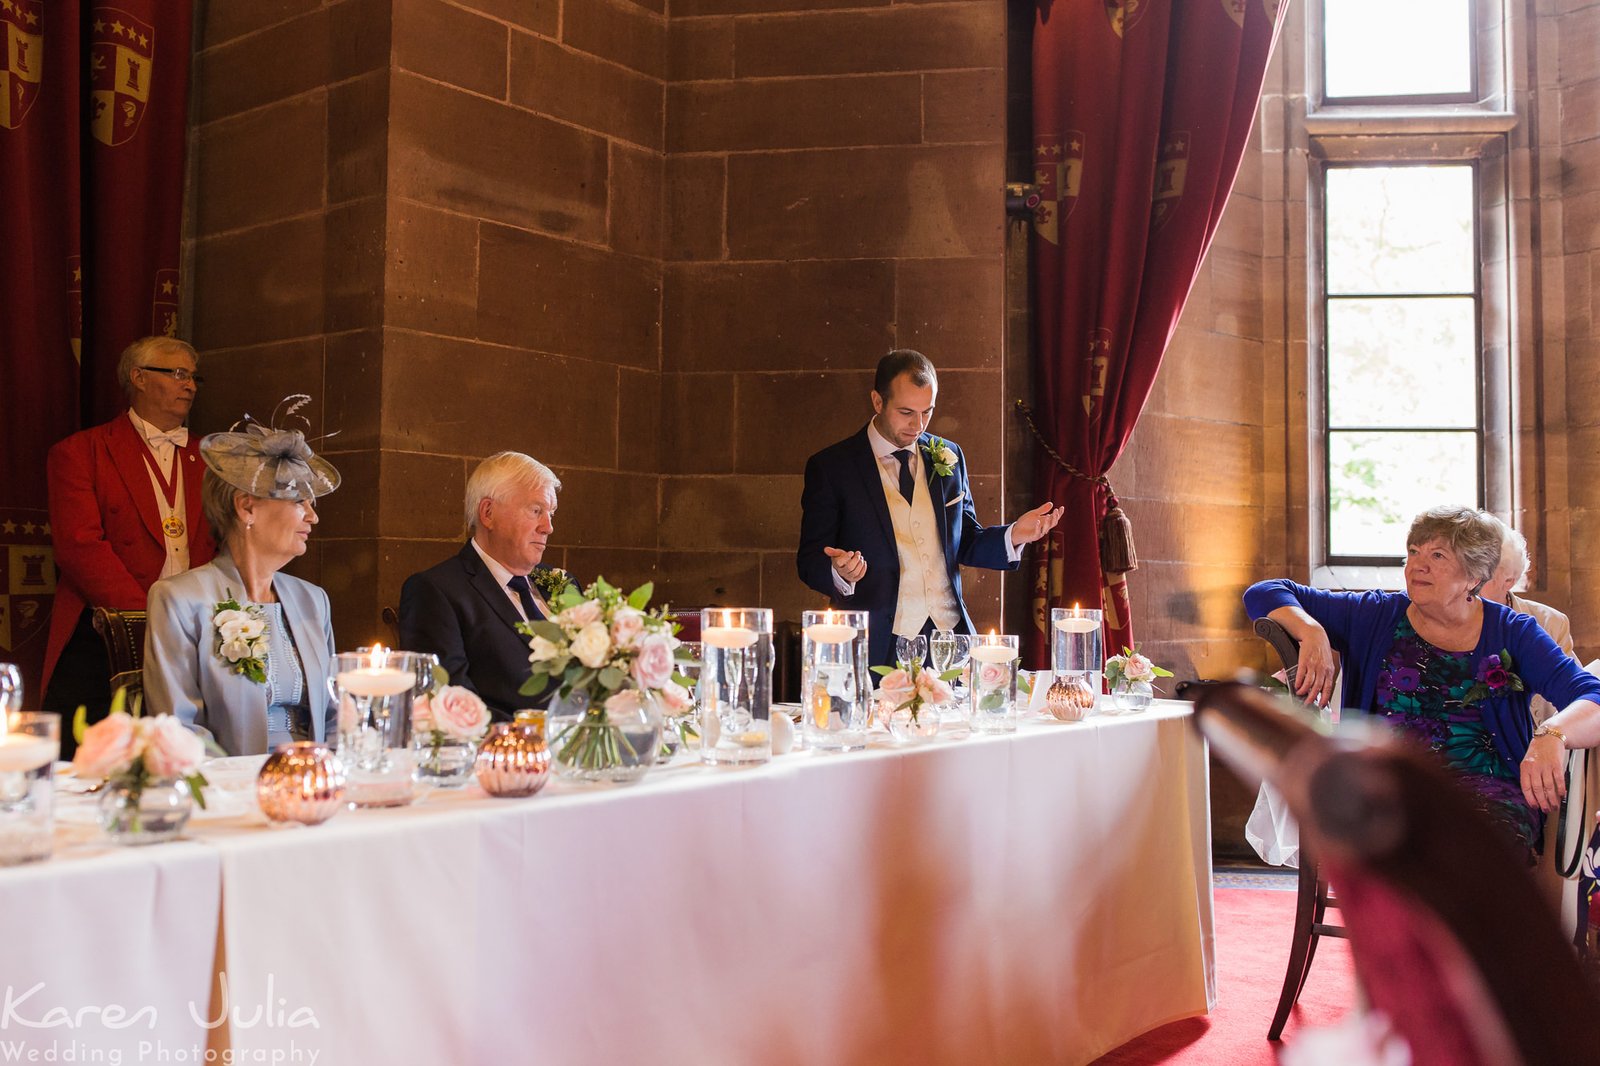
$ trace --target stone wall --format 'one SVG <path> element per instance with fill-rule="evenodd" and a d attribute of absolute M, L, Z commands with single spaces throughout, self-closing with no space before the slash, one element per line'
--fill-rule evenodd
<path fill-rule="evenodd" d="M 663 353 L 661 577 L 673 599 L 686 603 L 760 602 L 788 618 L 821 601 L 794 575 L 803 465 L 808 455 L 860 428 L 870 415 L 871 368 L 892 347 L 917 347 L 941 368 L 939 406 L 931 429 L 961 442 L 974 472 L 974 494 L 985 521 L 1001 521 L 1003 377 L 1005 10 L 1001 3 L 861 4 L 843 12 L 824 0 L 681 0 L 672 6 L 666 136 L 668 185 Z M 999 579 L 980 570 L 968 578 L 968 600 L 981 624 L 998 625 Z"/>
<path fill-rule="evenodd" d="M 404 576 L 454 552 L 464 536 L 462 501 L 466 472 L 485 454 L 507 448 L 530 452 L 556 469 L 565 484 L 550 562 L 624 582 L 648 580 L 655 570 L 663 201 L 663 125 L 666 25 L 661 3 L 390 0 L 256 4 L 219 0 L 204 6 L 197 97 L 194 336 L 211 378 L 195 417 L 210 429 L 245 409 L 264 416 L 272 398 L 294 389 L 317 394 L 319 428 L 339 432 L 322 446 L 345 475 L 344 487 L 327 501 L 306 572 L 329 589 L 341 645 L 381 634 L 380 608 L 396 604 Z"/>

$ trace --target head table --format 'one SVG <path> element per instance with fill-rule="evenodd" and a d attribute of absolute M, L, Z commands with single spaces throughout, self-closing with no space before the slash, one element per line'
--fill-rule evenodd
<path fill-rule="evenodd" d="M 476 789 L 433 793 L 411 808 L 342 814 L 319 828 L 270 829 L 243 803 L 192 820 L 184 841 L 142 849 L 110 848 L 65 798 L 54 860 L 0 871 L 1 1057 L 11 1044 L 46 1061 L 139 1062 L 689 1064 L 810 1063 L 1084 1063 L 1154 1025 L 1207 1012 L 1214 1003 L 1207 755 L 1188 722 L 1189 705 L 1158 700 L 1146 713 L 1069 725 L 1025 721 L 1019 733 L 833 755 L 794 753 L 752 770 L 705 769 L 685 756 L 626 789 L 551 785 L 530 800 L 494 800 Z"/>

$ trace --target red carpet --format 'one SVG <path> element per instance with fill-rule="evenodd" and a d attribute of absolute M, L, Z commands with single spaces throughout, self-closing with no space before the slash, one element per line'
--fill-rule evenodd
<path fill-rule="evenodd" d="M 1266 1033 L 1277 1003 L 1286 966 L 1296 893 L 1266 889 L 1215 889 L 1217 1006 L 1209 1016 L 1176 1022 L 1151 1031 L 1097 1060 L 1096 1066 L 1139 1066 L 1158 1063 L 1215 1064 L 1230 1066 L 1271 1066 L 1277 1062 L 1277 1045 L 1267 1041 Z M 1340 938 L 1321 939 L 1304 989 L 1284 1031 L 1283 1042 L 1293 1044 L 1296 1032 L 1307 1027 L 1325 1027 L 1342 1019 L 1355 1001 L 1355 982 L 1348 943 Z"/>

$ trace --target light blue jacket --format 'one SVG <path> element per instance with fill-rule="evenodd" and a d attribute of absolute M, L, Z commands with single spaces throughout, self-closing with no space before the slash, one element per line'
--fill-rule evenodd
<path fill-rule="evenodd" d="M 211 619 L 217 604 L 232 597 L 243 602 L 244 584 L 230 555 L 223 553 L 207 564 L 156 582 L 149 591 L 143 682 L 146 700 L 152 713 L 173 713 L 195 732 L 210 736 L 230 755 L 262 754 L 268 751 L 268 687 L 235 672 L 216 650 L 216 632 Z M 273 577 L 273 587 L 302 662 L 315 739 L 330 743 L 336 735 L 336 709 L 327 681 L 335 648 L 328 597 L 321 587 L 280 572 Z"/>

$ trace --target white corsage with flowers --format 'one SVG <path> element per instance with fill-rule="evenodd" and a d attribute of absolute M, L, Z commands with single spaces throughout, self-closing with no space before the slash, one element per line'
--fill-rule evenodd
<path fill-rule="evenodd" d="M 242 606 L 228 591 L 229 598 L 216 604 L 213 610 L 214 652 L 229 664 L 230 671 L 262 684 L 267 682 L 266 666 L 270 645 L 269 628 L 260 605 Z"/>

